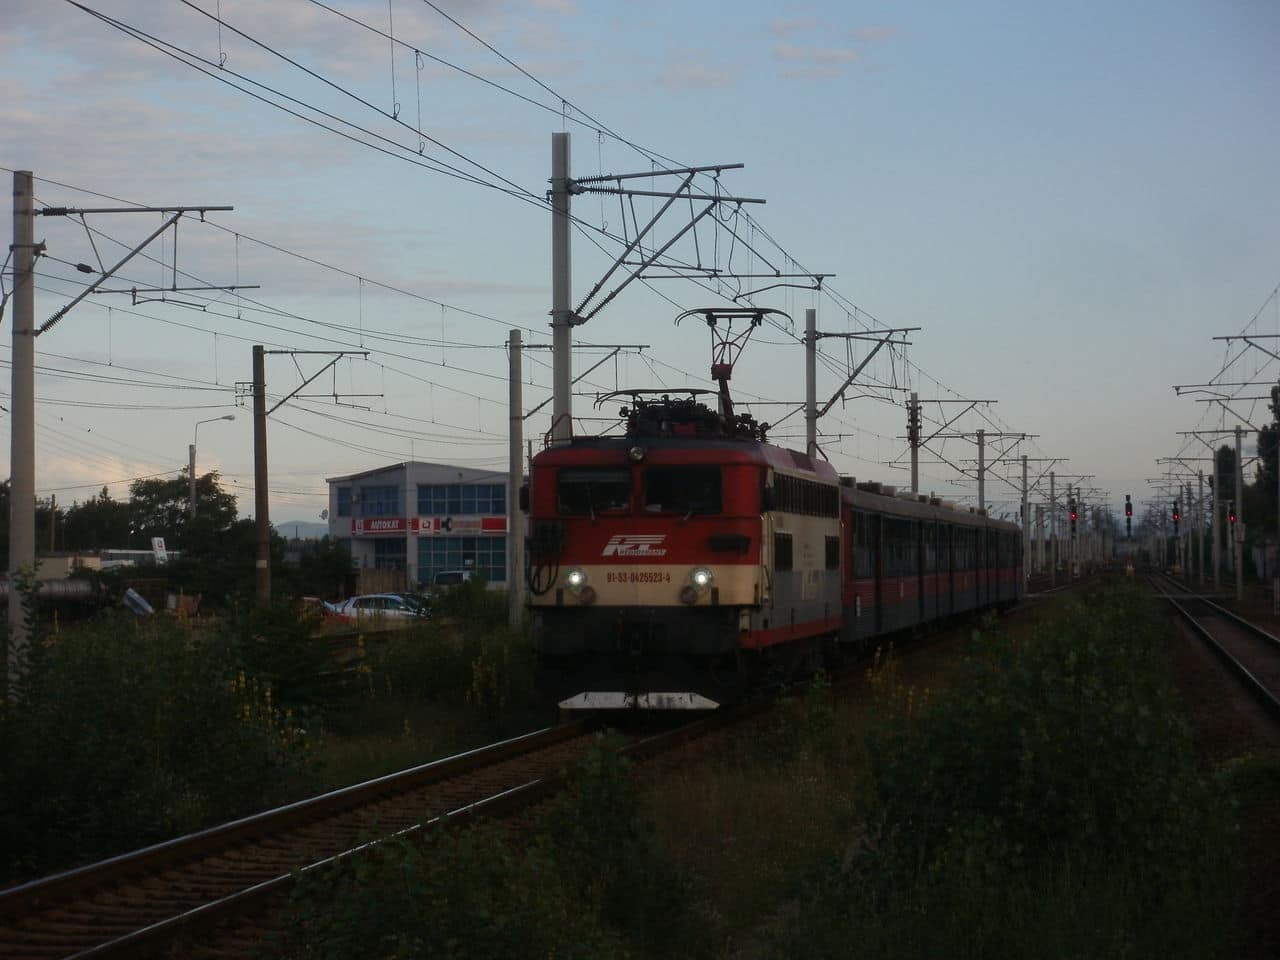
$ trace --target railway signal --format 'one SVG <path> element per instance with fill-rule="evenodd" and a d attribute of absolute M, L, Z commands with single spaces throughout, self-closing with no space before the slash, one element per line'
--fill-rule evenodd
<path fill-rule="evenodd" d="M 1175 537 L 1177 537 L 1179 532 L 1180 511 L 1179 504 L 1176 500 L 1173 505 L 1172 516 Z"/>
<path fill-rule="evenodd" d="M 1130 495 L 1126 494 L 1125 497 L 1125 514 L 1126 518 L 1132 518 L 1132 504 Z"/>
<path fill-rule="evenodd" d="M 1070 531 L 1073 536 L 1075 535 L 1077 527 L 1077 517 L 1076 500 L 1072 499 L 1069 502 Z"/>
<path fill-rule="evenodd" d="M 1125 498 L 1126 537 L 1128 539 L 1132 539 L 1131 525 L 1132 521 L 1132 509 L 1131 496 L 1126 493 Z"/>

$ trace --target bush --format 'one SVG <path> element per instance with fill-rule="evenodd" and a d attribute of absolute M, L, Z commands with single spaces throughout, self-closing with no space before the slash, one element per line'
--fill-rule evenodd
<path fill-rule="evenodd" d="M 362 958 L 485 960 L 495 957 L 589 958 L 627 955 L 621 944 L 582 910 L 546 843 L 525 843 L 491 823 L 434 830 L 429 837 L 385 843 L 328 871 L 307 875 L 294 892 L 287 928 L 290 932 L 270 953 L 273 957 L 314 960 L 358 960 Z"/>
<path fill-rule="evenodd" d="M 234 647 L 220 640 L 198 641 L 171 620 L 110 616 L 65 632 L 40 647 L 20 698 L 0 718 L 0 875 L 14 879 L 128 850 L 276 803 L 310 782 L 312 731 L 275 698 L 270 687 L 239 671 Z"/>
<path fill-rule="evenodd" d="M 668 954 L 675 945 L 671 933 L 688 906 L 688 884 L 659 852 L 651 824 L 625 781 L 625 765 L 611 749 L 595 749 L 573 775 L 569 791 L 557 802 L 540 828 L 517 836 L 498 823 L 443 827 L 417 839 L 379 845 L 371 855 L 350 860 L 323 874 L 308 875 L 294 894 L 288 939 L 277 947 L 282 958 L 458 958 L 523 957 L 586 958 Z"/>
<path fill-rule="evenodd" d="M 867 739 L 873 788 L 856 815 L 856 842 L 812 886 L 804 955 L 844 956 L 849 942 L 860 942 L 871 956 L 1210 956 L 1224 951 L 1232 874 L 1230 808 L 1221 791 L 1197 769 L 1186 724 L 1159 664 L 1165 623 L 1144 594 L 1129 588 L 1095 598 L 1024 640 L 982 636 L 965 675 L 942 695 L 922 705 L 895 683 L 873 682 L 879 722 Z M 779 954 L 790 953 L 796 945 L 777 943 Z"/>
<path fill-rule="evenodd" d="M 468 626 L 500 626 L 508 623 L 507 596 L 506 591 L 489 590 L 484 576 L 478 573 L 460 584 L 436 592 L 432 610 L 436 615 L 454 619 Z"/>

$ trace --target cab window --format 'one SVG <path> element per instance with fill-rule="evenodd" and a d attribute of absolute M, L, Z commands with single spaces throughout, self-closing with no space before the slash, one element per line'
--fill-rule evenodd
<path fill-rule="evenodd" d="M 644 511 L 652 513 L 705 514 L 717 514 L 721 512 L 721 475 L 719 467 L 652 467 L 645 471 L 643 501 Z"/>
<path fill-rule="evenodd" d="M 561 515 L 581 515 L 592 516 L 598 513 L 625 511 L 629 505 L 630 491 L 630 474 L 627 469 L 603 468 L 568 468 L 559 470 L 557 490 L 557 509 Z"/>

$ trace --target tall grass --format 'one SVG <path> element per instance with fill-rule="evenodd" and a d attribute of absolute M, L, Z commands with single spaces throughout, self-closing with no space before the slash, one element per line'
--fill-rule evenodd
<path fill-rule="evenodd" d="M 43 640 L 35 646 L 23 692 L 0 716 L 0 876 L 13 879 L 116 853 L 270 805 L 305 789 L 312 781 L 317 731 L 310 716 L 282 703 L 271 686 L 243 670 L 235 645 L 224 638 L 199 640 L 173 620 L 111 616 Z"/>
<path fill-rule="evenodd" d="M 270 953 L 277 958 L 449 958 L 456 959 L 504 957 L 584 958 L 668 955 L 689 912 L 690 899 L 684 876 L 670 864 L 656 841 L 651 822 L 625 781 L 626 767 L 609 748 L 593 751 L 573 774 L 570 788 L 539 822 L 516 834 L 502 825 L 483 822 L 440 829 L 376 849 L 328 871 L 304 876 L 293 897 L 287 934 Z"/>
<path fill-rule="evenodd" d="M 870 786 L 854 810 L 855 833 L 804 891 L 800 936 L 775 939 L 776 955 L 847 956 L 850 942 L 875 957 L 1157 956 L 1198 958 L 1230 955 L 1234 844 L 1229 797 L 1196 766 L 1189 733 L 1160 664 L 1165 625 L 1147 597 L 1131 588 L 1097 595 L 1022 639 L 993 634 L 976 648 L 965 676 L 921 709 L 905 709 L 900 688 L 885 687 L 868 740 Z"/>

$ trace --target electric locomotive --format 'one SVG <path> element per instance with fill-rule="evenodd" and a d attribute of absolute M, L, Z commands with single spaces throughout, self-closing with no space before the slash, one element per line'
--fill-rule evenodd
<path fill-rule="evenodd" d="M 540 688 L 566 709 L 709 709 L 743 698 L 752 689 L 810 672 L 847 649 L 866 647 L 877 638 L 969 611 L 1015 603 L 1022 592 L 1020 528 L 925 497 L 900 497 L 891 489 L 841 478 L 829 463 L 767 442 L 768 426 L 734 410 L 726 388 L 732 363 L 712 366 L 720 385 L 718 412 L 698 401 L 707 391 L 619 391 L 628 397 L 621 436 L 581 437 L 549 446 L 533 458 L 528 493 L 527 577 Z"/>
<path fill-rule="evenodd" d="M 547 449 L 534 458 L 531 471 L 528 579 L 541 683 L 566 708 L 710 708 L 742 696 L 753 683 L 812 663 L 818 638 L 836 636 L 841 623 L 839 479 L 831 465 L 763 442 L 763 432 L 748 415 L 726 419 L 690 397 L 647 399 L 635 394 L 623 436 L 578 439 Z"/>

